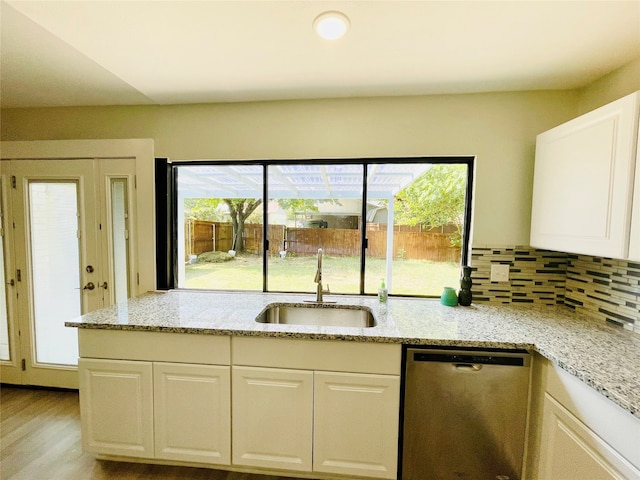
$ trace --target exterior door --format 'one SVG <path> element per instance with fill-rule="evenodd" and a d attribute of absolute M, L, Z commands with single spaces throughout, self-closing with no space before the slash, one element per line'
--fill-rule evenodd
<path fill-rule="evenodd" d="M 3 161 L 7 179 L 11 185 L 10 192 L 15 269 L 15 300 L 18 315 L 13 322 L 18 335 L 15 366 L 20 369 L 20 379 L 16 383 L 73 388 L 78 386 L 77 362 L 78 356 L 77 329 L 64 327 L 65 321 L 127 298 L 130 291 L 129 209 L 133 176 L 127 171 L 135 171 L 135 160 L 113 160 L 115 165 L 103 166 L 112 160 L 88 159 L 57 160 L 19 160 Z"/>

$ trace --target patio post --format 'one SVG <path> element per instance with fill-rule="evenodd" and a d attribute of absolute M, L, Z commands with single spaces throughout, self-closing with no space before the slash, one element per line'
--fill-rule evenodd
<path fill-rule="evenodd" d="M 387 226 L 386 257 L 386 278 L 385 280 L 388 291 L 392 292 L 392 269 L 394 245 L 394 196 L 390 196 L 388 200 L 387 215 Z"/>

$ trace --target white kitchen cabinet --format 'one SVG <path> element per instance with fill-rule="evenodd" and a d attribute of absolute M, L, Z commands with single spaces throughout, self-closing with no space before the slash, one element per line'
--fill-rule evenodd
<path fill-rule="evenodd" d="M 312 468 L 313 390 L 313 372 L 296 370 L 234 366 L 232 371 L 233 399 L 233 465 L 240 465 L 310 472 Z"/>
<path fill-rule="evenodd" d="M 81 421 L 83 447 L 85 451 L 103 454 L 135 457 L 152 458 L 154 453 L 153 422 L 153 382 L 151 362 L 90 359 L 80 358 L 79 363 L 79 373 Z"/>
<path fill-rule="evenodd" d="M 102 455 L 188 462 L 202 464 L 230 465 L 230 338 L 221 336 L 107 330 L 79 329 L 79 366 L 82 434 L 84 450 Z"/>
<path fill-rule="evenodd" d="M 640 479 L 640 419 L 621 408 L 574 376 L 550 362 L 538 356 L 536 360 L 540 367 L 536 372 L 538 388 L 534 388 L 534 400 L 531 412 L 543 420 L 539 423 L 534 420 L 530 428 L 529 437 L 533 440 L 529 447 L 529 476 L 534 479 L 590 480 L 611 479 Z"/>
<path fill-rule="evenodd" d="M 398 418 L 399 404 L 399 376 L 329 372 L 314 372 L 314 431 L 313 470 L 317 472 L 385 478 L 395 478 L 397 473 Z"/>
<path fill-rule="evenodd" d="M 401 348 L 399 344 L 200 335 L 91 329 L 79 329 L 80 360 L 79 364 L 83 443 L 85 450 L 99 454 L 107 459 L 142 458 L 157 463 L 178 463 L 234 469 L 253 469 L 318 478 L 335 478 L 335 474 L 359 478 L 395 478 L 398 447 Z"/>
<path fill-rule="evenodd" d="M 155 452 L 155 458 L 201 463 L 229 465 L 231 453 L 230 408 L 230 367 L 226 366 L 180 364 L 155 362 L 153 366 L 154 380 Z"/>
<path fill-rule="evenodd" d="M 401 345 L 391 344 L 238 337 L 232 339 L 233 433 L 233 464 L 277 468 L 317 474 L 317 478 L 332 478 L 336 474 L 354 476 L 358 478 L 396 478 L 398 449 Z"/>
<path fill-rule="evenodd" d="M 539 478 L 544 479 L 580 480 L 586 479 L 595 480 L 621 480 L 635 478 L 640 478 L 640 473 L 616 451 L 573 415 L 550 395 L 546 394 L 545 398 L 543 424 L 542 445 L 540 456 Z"/>
<path fill-rule="evenodd" d="M 638 140 L 636 152 L 636 161 L 633 202 L 632 209 L 631 228 L 629 248 L 628 259 L 633 260 L 640 261 L 640 124 L 638 130 Z"/>
<path fill-rule="evenodd" d="M 636 92 L 543 133 L 537 136 L 533 193 L 530 244 L 535 247 L 566 252 L 624 259 L 640 259 L 640 198 L 640 170 L 638 158 L 638 120 L 640 109 L 640 92 Z"/>

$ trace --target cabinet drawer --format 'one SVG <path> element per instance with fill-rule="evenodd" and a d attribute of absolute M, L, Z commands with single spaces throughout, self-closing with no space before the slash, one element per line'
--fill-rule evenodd
<path fill-rule="evenodd" d="M 230 337 L 224 336 L 155 332 L 89 329 L 79 328 L 78 335 L 80 357 L 111 359 L 155 361 L 202 364 L 230 365 Z"/>
<path fill-rule="evenodd" d="M 401 344 L 367 343 L 343 341 L 332 341 L 243 337 L 233 337 L 232 342 L 232 364 L 239 365 L 284 368 L 292 368 L 308 370 L 323 370 L 339 372 L 372 373 L 396 375 L 400 375 L 401 351 Z"/>

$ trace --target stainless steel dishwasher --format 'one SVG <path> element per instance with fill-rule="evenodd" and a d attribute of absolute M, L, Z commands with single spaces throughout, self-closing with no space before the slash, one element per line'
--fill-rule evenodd
<path fill-rule="evenodd" d="M 402 458 L 399 477 L 403 480 L 496 480 L 516 480 L 521 478 L 527 419 L 531 357 L 525 350 L 430 348 L 406 348 L 405 358 L 402 436 Z"/>

